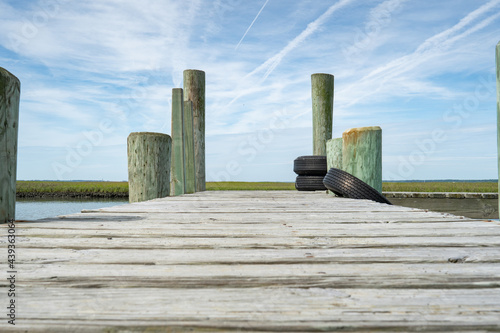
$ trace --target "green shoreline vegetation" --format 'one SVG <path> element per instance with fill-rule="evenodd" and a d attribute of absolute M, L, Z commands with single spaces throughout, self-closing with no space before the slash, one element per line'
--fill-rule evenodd
<path fill-rule="evenodd" d="M 128 197 L 128 182 L 85 181 L 17 181 L 16 193 L 18 198 L 43 197 L 103 197 L 107 198 L 116 197 Z"/>
<path fill-rule="evenodd" d="M 128 182 L 88 181 L 17 181 L 17 197 L 21 198 L 52 197 L 81 197 L 128 198 Z M 424 182 L 383 182 L 383 192 L 461 192 L 494 193 L 498 193 L 498 186 L 497 182 L 489 181 L 467 182 L 435 182 L 428 181 Z M 228 190 L 295 190 L 294 183 L 278 182 L 207 182 L 207 191 Z"/>

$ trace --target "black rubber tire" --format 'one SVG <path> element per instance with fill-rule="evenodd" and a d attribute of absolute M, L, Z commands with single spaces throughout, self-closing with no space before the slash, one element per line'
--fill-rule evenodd
<path fill-rule="evenodd" d="M 326 156 L 312 155 L 306 156 L 300 156 L 294 160 L 294 172 L 299 175 L 321 176 L 325 176 L 327 172 L 327 163 Z"/>
<path fill-rule="evenodd" d="M 326 188 L 323 183 L 323 176 L 308 176 L 300 175 L 296 177 L 295 188 L 299 191 L 311 191 L 326 190 Z"/>
<path fill-rule="evenodd" d="M 334 168 L 331 168 L 328 172 L 323 181 L 325 187 L 339 196 L 354 199 L 367 199 L 386 204 L 392 205 L 391 202 L 375 189 L 358 178 L 342 170 Z"/>

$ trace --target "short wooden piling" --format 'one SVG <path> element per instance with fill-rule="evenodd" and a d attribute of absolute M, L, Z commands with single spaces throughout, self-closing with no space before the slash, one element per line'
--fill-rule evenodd
<path fill-rule="evenodd" d="M 332 168 L 342 169 L 342 150 L 343 138 L 334 138 L 336 139 L 331 139 L 327 141 L 326 146 L 327 166 L 327 170 L 330 170 Z M 328 190 L 328 194 L 334 195 L 334 192 Z"/>
<path fill-rule="evenodd" d="M 195 159 L 194 158 L 194 141 L 193 118 L 193 109 L 191 101 L 184 101 L 184 114 L 183 118 L 184 120 L 184 146 L 185 184 L 185 193 L 195 193 L 196 191 Z"/>
<path fill-rule="evenodd" d="M 184 149 L 184 125 L 183 116 L 184 112 L 183 108 L 184 104 L 183 97 L 183 90 L 180 88 L 174 88 L 172 91 L 172 99 L 171 126 L 172 144 L 171 167 L 171 182 L 170 186 L 171 190 L 171 195 L 181 195 L 185 193 L 185 172 Z"/>
<path fill-rule="evenodd" d="M 129 135 L 127 140 L 128 150 L 128 169 L 129 191 L 129 202 L 136 202 L 165 197 L 169 195 L 170 191 L 170 180 L 172 140 L 170 136 L 162 133 L 140 132 L 134 132 Z"/>
<path fill-rule="evenodd" d="M 313 155 L 326 155 L 326 141 L 332 138 L 333 116 L 334 83 L 334 76 L 330 74 L 315 73 L 311 75 L 312 91 L 312 102 L 313 124 Z"/>
<path fill-rule="evenodd" d="M 367 183 L 378 191 L 382 193 L 382 131 L 380 127 L 377 126 L 373 127 L 367 127 L 355 128 L 347 130 L 343 133 L 342 164 L 342 169 Z"/>
<path fill-rule="evenodd" d="M 496 67 L 497 89 L 497 148 L 498 152 L 497 156 L 498 160 L 498 168 L 499 180 L 500 178 L 500 42 L 499 42 L 496 47 Z M 500 191 L 500 180 L 499 182 L 499 193 Z M 500 199 L 499 201 L 499 212 L 500 210 Z"/>
<path fill-rule="evenodd" d="M 327 169 L 328 171 L 331 167 L 332 168 L 342 169 L 342 153 L 343 139 L 341 138 L 334 138 L 336 139 L 331 139 L 327 141 L 326 146 L 327 152 L 326 157 L 327 155 Z"/>
<path fill-rule="evenodd" d="M 195 167 L 196 191 L 205 191 L 206 187 L 205 164 L 205 72 L 198 70 L 184 70 L 183 75 L 184 101 L 192 101 L 194 138 L 194 155 Z"/>
<path fill-rule="evenodd" d="M 7 223 L 15 220 L 16 186 L 17 158 L 18 124 L 19 120 L 20 80 L 5 69 L 0 67 L 0 223 Z"/>

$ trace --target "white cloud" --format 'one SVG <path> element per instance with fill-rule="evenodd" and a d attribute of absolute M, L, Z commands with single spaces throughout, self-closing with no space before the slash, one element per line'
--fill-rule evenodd
<path fill-rule="evenodd" d="M 261 72 L 266 71 L 262 77 L 262 81 L 266 79 L 275 69 L 287 54 L 289 53 L 297 47 L 303 42 L 320 27 L 324 24 L 327 19 L 335 12 L 340 9 L 354 1 L 352 0 L 340 0 L 328 8 L 329 9 L 318 18 L 314 21 L 307 25 L 306 29 L 305 29 L 285 46 L 281 51 L 269 59 L 250 73 L 247 76 L 251 76 Z"/>
<path fill-rule="evenodd" d="M 264 1 L 254 4 L 239 0 L 135 1 L 65 1 L 51 11 L 38 1 L 10 2 L 0 0 L 0 51 L 1 66 L 7 67 L 22 80 L 21 146 L 61 147 L 77 145 L 82 139 L 82 132 L 95 128 L 102 118 L 112 119 L 116 129 L 102 142 L 102 147 L 124 144 L 128 132 L 142 130 L 170 132 L 170 97 L 172 88 L 182 86 L 182 71 L 190 67 L 206 71 L 207 88 L 206 129 L 207 137 L 217 137 L 207 149 L 211 163 L 231 160 L 233 151 L 226 142 L 257 134 L 267 127 L 277 112 L 285 111 L 286 126 L 276 136 L 276 145 L 271 143 L 250 162 L 241 162 L 246 170 L 237 177 L 257 179 L 267 163 L 271 175 L 290 172 L 284 167 L 293 156 L 309 153 L 311 124 L 310 75 L 317 72 L 328 72 L 335 75 L 334 133 L 338 134 L 350 127 L 381 125 L 386 139 L 402 144 L 398 147 L 386 140 L 388 163 L 394 163 L 389 156 L 403 156 L 411 152 L 413 140 L 426 136 L 430 129 L 450 126 L 441 119 L 447 109 L 471 96 L 481 77 L 493 72 L 493 48 L 500 31 L 498 25 L 500 0 L 489 1 L 480 5 L 466 1 L 443 1 L 430 6 L 403 0 L 389 0 L 370 3 L 351 0 L 339 0 L 326 5 L 315 1 L 292 2 Z M 461 135 L 490 150 L 496 149 L 493 131 L 480 132 L 494 121 L 494 94 L 480 101 L 481 111 L 462 121 Z M 87 165 L 115 165 L 113 161 L 92 162 L 98 155 L 89 156 Z M 343 44 L 363 50 L 346 58 Z M 9 38 L 14 33 L 25 38 L 14 48 Z M 457 155 L 462 152 L 450 138 L 449 153 Z M 363 33 L 359 39 L 367 43 L 356 45 L 359 30 Z M 29 36 L 29 22 L 37 28 Z M 49 18 L 42 22 L 40 18 L 45 11 Z M 447 12 L 435 15 L 435 9 Z"/>
<path fill-rule="evenodd" d="M 428 85 L 416 84 L 413 83 L 414 78 L 419 79 L 425 78 L 427 80 L 426 73 L 419 70 L 424 64 L 434 62 L 434 66 L 441 66 L 446 60 L 443 56 L 447 50 L 458 42 L 473 33 L 495 21 L 500 15 L 498 12 L 491 15 L 484 19 L 478 24 L 472 27 L 466 28 L 470 24 L 496 6 L 500 3 L 498 0 L 494 0 L 480 7 L 463 18 L 455 25 L 427 39 L 417 47 L 415 51 L 404 56 L 395 59 L 372 70 L 368 74 L 353 82 L 344 89 L 340 91 L 340 95 L 347 93 L 349 97 L 343 107 L 348 107 L 354 105 L 375 94 L 390 96 L 401 93 L 405 94 L 406 89 L 399 89 L 402 87 L 409 86 L 413 88 L 426 87 L 422 90 L 410 90 L 414 93 L 432 93 L 440 96 L 446 89 L 434 86 L 438 89 L 430 89 L 433 84 Z M 354 91 L 362 93 L 356 94 L 348 93 Z M 466 30 L 459 33 L 464 27 Z M 455 48 L 454 52 L 458 52 Z M 401 83 L 407 81 L 408 83 Z"/>

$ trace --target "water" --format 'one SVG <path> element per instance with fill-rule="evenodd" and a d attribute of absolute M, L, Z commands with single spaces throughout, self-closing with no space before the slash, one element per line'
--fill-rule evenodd
<path fill-rule="evenodd" d="M 426 209 L 437 212 L 450 213 L 455 215 L 478 219 L 499 219 L 498 204 L 498 199 L 462 199 L 440 198 L 388 198 L 395 205 L 417 208 Z"/>
<path fill-rule="evenodd" d="M 50 199 L 40 199 L 18 199 L 16 202 L 16 220 L 33 220 L 52 217 L 69 214 L 78 213 L 85 209 L 96 209 L 129 203 L 127 199 L 112 199 L 108 198 L 104 199 L 66 199 L 62 200 Z"/>
<path fill-rule="evenodd" d="M 67 199 L 63 200 L 47 199 L 18 199 L 16 206 L 16 220 L 32 220 L 57 216 L 62 215 L 77 213 L 84 209 L 96 209 L 118 205 L 127 204 L 129 200 L 123 199 Z M 395 205 L 417 208 L 463 216 L 480 219 L 499 219 L 498 199 L 468 199 L 406 198 L 402 199 L 390 198 L 390 201 Z"/>

